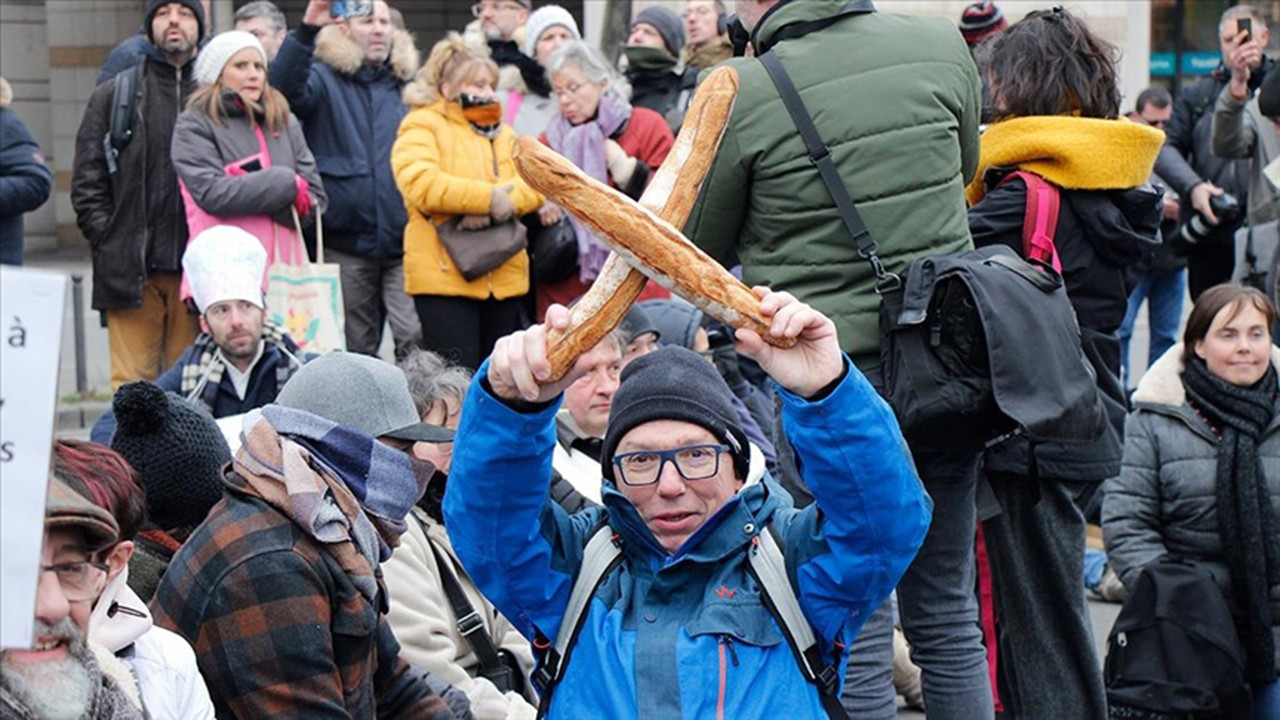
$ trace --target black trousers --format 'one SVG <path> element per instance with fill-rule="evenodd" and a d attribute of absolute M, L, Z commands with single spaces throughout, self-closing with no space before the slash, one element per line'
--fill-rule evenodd
<path fill-rule="evenodd" d="M 474 370 L 488 357 L 499 338 L 526 327 L 528 323 L 522 296 L 501 300 L 491 298 L 483 300 L 447 296 L 415 295 L 413 300 L 422 328 L 423 348 L 437 353 L 452 362 Z"/>

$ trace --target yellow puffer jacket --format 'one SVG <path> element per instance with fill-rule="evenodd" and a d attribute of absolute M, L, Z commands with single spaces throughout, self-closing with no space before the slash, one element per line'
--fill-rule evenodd
<path fill-rule="evenodd" d="M 402 120 L 391 154 L 392 171 L 410 216 L 404 234 L 404 266 L 407 294 L 451 296 L 478 299 L 505 299 L 529 292 L 528 254 L 523 250 L 491 272 L 468 283 L 456 269 L 437 235 L 436 226 L 459 214 L 482 215 L 490 212 L 491 192 L 496 185 L 514 184 L 510 195 L 518 214 L 530 213 L 540 206 L 543 198 L 517 176 L 513 158 L 515 132 L 504 124 L 497 138 L 491 141 L 473 130 L 464 117 L 460 105 L 440 99 L 414 109 Z"/>

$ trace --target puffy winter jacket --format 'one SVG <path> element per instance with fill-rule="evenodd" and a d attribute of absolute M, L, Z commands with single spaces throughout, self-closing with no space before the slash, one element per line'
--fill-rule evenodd
<path fill-rule="evenodd" d="M 459 104 L 438 99 L 414 109 L 402 122 L 391 155 L 391 167 L 410 218 L 404 232 L 406 291 L 412 295 L 454 296 L 480 300 L 492 297 L 499 300 L 525 295 L 529 289 L 529 261 L 527 251 L 519 251 L 493 271 L 468 282 L 457 269 L 438 237 L 436 227 L 457 215 L 489 215 L 492 192 L 497 186 L 513 185 L 509 195 L 518 216 L 535 211 L 544 199 L 517 175 L 513 156 L 515 133 L 505 124 L 493 141 L 479 134 L 469 125 Z"/>
<path fill-rule="evenodd" d="M 1212 123 L 1212 146 L 1214 154 L 1221 158 L 1248 159 L 1249 167 L 1247 219 L 1250 227 L 1280 219 L 1280 193 L 1262 171 L 1276 158 L 1280 156 L 1280 134 L 1275 121 L 1261 114 L 1256 96 L 1251 100 L 1240 101 L 1233 97 L 1229 89 L 1224 88 L 1216 100 Z"/>
<path fill-rule="evenodd" d="M 1237 618 L 1245 614 L 1235 597 L 1224 557 L 1216 506 L 1216 484 L 1218 441 L 1212 429 L 1186 401 L 1186 393 L 1181 378 L 1183 345 L 1172 346 L 1143 376 L 1133 397 L 1135 408 L 1126 423 L 1123 467 L 1117 476 L 1106 482 L 1102 514 L 1104 539 L 1109 560 L 1126 586 L 1132 587 L 1143 567 L 1165 554 L 1198 562 L 1212 573 Z M 1280 517 L 1280 412 L 1276 414 L 1259 443 L 1258 452 L 1275 517 Z M 1280 645 L 1280 584 L 1273 584 L 1270 591 L 1274 636 Z M 1280 364 L 1280 349 L 1272 348 L 1272 364 Z"/>
<path fill-rule="evenodd" d="M 12 97 L 11 89 L 7 81 L 0 77 L 0 263 L 21 264 L 24 232 L 23 214 L 38 209 L 48 198 L 53 188 L 53 177 L 36 142 L 21 120 L 9 107 Z"/>
<path fill-rule="evenodd" d="M 775 6 L 761 21 L 754 37 L 759 53 L 773 49 L 797 87 L 890 272 L 903 272 L 917 256 L 971 249 L 962 191 L 978 161 L 979 84 L 974 64 L 953 23 L 941 19 L 877 13 L 844 17 L 824 28 L 780 43 L 775 40 L 785 29 L 835 16 L 847 0 L 799 0 Z M 741 75 L 737 100 L 716 156 L 685 229 L 685 235 L 726 266 L 741 260 L 744 281 L 790 291 L 836 321 L 842 347 L 862 368 L 878 362 L 878 303 L 871 266 L 858 253 L 775 88 L 759 61 L 737 58 L 726 63 Z"/>
<path fill-rule="evenodd" d="M 399 29 L 393 33 L 389 61 L 378 67 L 365 67 L 359 47 L 332 25 L 322 30 L 303 24 L 288 35 L 270 69 L 270 83 L 286 96 L 294 113 L 302 120 L 304 133 L 321 175 L 329 203 L 323 218 L 326 245 L 342 251 L 372 257 L 395 258 L 403 254 L 402 237 L 407 216 L 389 164 L 392 145 L 406 110 L 401 100 L 401 92 L 418 68 L 418 54 L 411 35 Z"/>
<path fill-rule="evenodd" d="M 619 535 L 624 560 L 601 584 L 589 604 L 582 629 L 551 704 L 549 717 L 655 719 L 729 717 L 826 718 L 816 688 L 805 680 L 746 566 L 754 538 L 771 524 L 785 550 L 788 575 L 804 612 L 827 658 L 835 656 L 834 642 L 850 643 L 865 620 L 893 588 L 919 548 L 931 518 L 931 502 L 919 482 L 892 413 L 861 374 L 852 368 L 829 396 L 810 402 L 781 390 L 784 427 L 800 458 L 816 504 L 799 511 L 765 473 L 757 454 L 745 485 L 672 555 L 662 548 L 635 508 L 611 483 L 603 489 L 605 506 L 569 515 L 547 499 L 557 403 L 527 413 L 515 411 L 489 393 L 484 365 L 466 396 L 459 433 L 470 439 L 456 448 L 444 504 L 445 519 L 456 553 L 479 588 L 526 637 L 557 635 L 590 530 L 605 519 Z"/>

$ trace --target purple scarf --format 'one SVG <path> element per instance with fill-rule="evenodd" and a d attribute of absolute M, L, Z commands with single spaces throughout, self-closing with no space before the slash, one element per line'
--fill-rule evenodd
<path fill-rule="evenodd" d="M 605 153 L 605 140 L 612 137 L 625 126 L 631 115 L 632 107 L 627 101 L 612 91 L 607 91 L 601 97 L 596 117 L 577 126 L 571 125 L 561 112 L 554 116 L 545 131 L 549 146 L 572 162 L 589 176 L 606 184 L 610 184 Z M 595 279 L 611 250 L 570 213 L 569 219 L 577 238 L 579 254 L 579 274 L 581 282 L 590 283 Z"/>

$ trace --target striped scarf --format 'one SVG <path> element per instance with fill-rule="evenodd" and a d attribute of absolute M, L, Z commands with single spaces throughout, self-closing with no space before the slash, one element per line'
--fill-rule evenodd
<path fill-rule="evenodd" d="M 195 361 L 183 366 L 180 393 L 184 398 L 203 404 L 209 411 L 213 412 L 219 386 L 226 368 L 226 361 L 210 334 L 202 333 L 197 338 L 193 346 L 197 352 Z M 276 370 L 276 388 L 281 389 L 302 364 L 297 356 L 301 351 L 294 341 L 277 325 L 268 322 L 264 324 L 262 342 L 275 345 L 284 353 L 286 361 L 278 364 Z"/>

